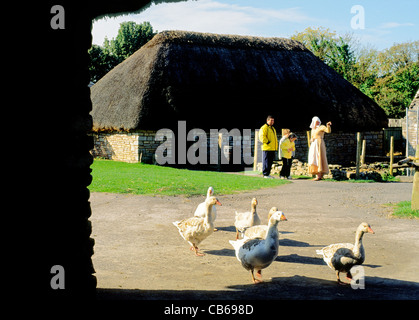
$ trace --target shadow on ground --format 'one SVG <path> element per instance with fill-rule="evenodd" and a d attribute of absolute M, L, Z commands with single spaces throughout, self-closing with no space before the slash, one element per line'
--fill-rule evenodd
<path fill-rule="evenodd" d="M 136 290 L 105 288 L 97 288 L 97 300 L 239 300 L 270 300 L 281 299 L 304 300 L 344 300 L 348 299 L 371 300 L 415 300 L 419 299 L 419 283 L 378 277 L 365 277 L 365 288 L 355 290 L 348 286 L 339 285 L 334 281 L 301 276 L 295 276 L 289 277 L 276 277 L 269 281 L 255 285 L 249 284 L 231 286 L 222 291 L 190 290 Z"/>

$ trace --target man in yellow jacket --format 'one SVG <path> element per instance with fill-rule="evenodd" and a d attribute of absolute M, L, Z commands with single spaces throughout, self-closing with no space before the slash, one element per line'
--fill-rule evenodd
<path fill-rule="evenodd" d="M 274 118 L 270 114 L 267 118 L 267 123 L 262 126 L 259 131 L 259 140 L 263 143 L 262 147 L 263 159 L 263 174 L 264 178 L 271 178 L 270 173 L 273 161 L 275 157 L 275 153 L 277 152 L 278 148 L 278 142 L 276 130 L 273 126 L 274 122 Z"/>

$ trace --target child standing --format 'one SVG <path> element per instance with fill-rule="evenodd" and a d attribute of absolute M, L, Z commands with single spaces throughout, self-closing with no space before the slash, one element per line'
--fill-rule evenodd
<path fill-rule="evenodd" d="M 287 133 L 285 132 L 286 134 L 283 136 L 280 142 L 280 147 L 281 157 L 283 165 L 281 170 L 280 173 L 280 178 L 284 178 L 291 179 L 291 174 L 290 174 L 292 162 L 293 155 L 295 154 L 295 140 L 297 140 L 297 136 L 293 133 Z"/>

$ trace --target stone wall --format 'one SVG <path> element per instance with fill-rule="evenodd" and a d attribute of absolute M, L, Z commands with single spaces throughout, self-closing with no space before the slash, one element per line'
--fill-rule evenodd
<path fill-rule="evenodd" d="M 410 109 L 408 111 L 408 121 L 406 121 L 406 118 L 402 119 L 402 131 L 403 137 L 404 139 L 408 138 L 408 154 L 405 156 L 414 156 L 416 152 L 416 146 L 417 146 L 419 142 L 418 123 L 418 106 L 414 107 L 416 108 Z M 406 131 L 406 128 L 408 124 L 408 131 Z M 402 153 L 405 154 L 406 150 Z"/>
<path fill-rule="evenodd" d="M 94 141 L 94 147 L 91 151 L 93 156 L 111 160 L 121 161 L 131 163 L 141 162 L 148 163 L 152 163 L 154 153 L 160 142 L 155 140 L 155 131 L 141 130 L 134 132 L 108 132 L 92 133 Z"/>
<path fill-rule="evenodd" d="M 357 133 L 333 132 L 330 134 L 325 134 L 324 137 L 328 161 L 330 163 L 345 165 L 350 165 L 351 163 L 356 161 Z M 384 147 L 383 143 L 384 135 L 383 131 L 372 131 L 370 132 L 362 132 L 362 139 L 366 139 L 366 156 L 384 156 Z M 295 132 L 299 138 L 296 142 L 296 158 L 306 163 L 308 159 L 308 151 L 307 132 Z"/>
<path fill-rule="evenodd" d="M 216 165 L 220 163 L 228 169 L 227 165 L 239 162 L 244 166 L 249 167 L 253 165 L 251 159 L 254 155 L 254 130 L 245 131 L 236 129 L 230 131 L 216 130 L 208 132 L 198 129 L 192 129 L 182 140 L 177 132 L 170 131 L 166 137 L 160 141 L 156 141 L 156 131 L 141 130 L 134 132 L 122 132 L 92 133 L 94 140 L 94 147 L 91 151 L 93 156 L 107 159 L 128 162 L 156 163 L 155 154 L 159 145 L 163 142 L 172 150 L 165 152 L 164 156 L 173 156 L 172 161 L 168 161 L 168 165 Z M 329 163 L 349 165 L 355 162 L 356 156 L 356 133 L 334 132 L 325 135 L 326 149 Z M 366 156 L 384 156 L 384 148 L 383 143 L 384 135 L 383 131 L 363 132 L 363 139 L 366 139 Z M 307 162 L 308 154 L 307 132 L 295 132 L 298 137 L 296 144 L 296 158 L 303 162 Z M 262 161 L 261 143 L 259 143 L 258 162 Z M 223 140 L 220 148 L 220 135 Z M 278 136 L 278 141 L 282 137 Z M 179 147 L 183 143 L 183 148 Z"/>
<path fill-rule="evenodd" d="M 90 153 L 95 157 L 132 163 L 140 162 L 147 163 L 156 163 L 155 155 L 157 147 L 164 142 L 166 147 L 170 150 L 163 155 L 166 157 L 173 157 L 173 161 L 169 161 L 168 164 L 186 164 L 194 158 L 201 164 L 206 165 L 215 165 L 220 162 L 223 164 L 231 164 L 234 159 L 233 151 L 241 153 L 238 161 L 243 162 L 244 158 L 253 156 L 254 140 L 254 131 L 249 134 L 242 135 L 240 130 L 231 131 L 215 130 L 209 133 L 199 129 L 193 129 L 188 132 L 187 140 L 184 140 L 175 133 L 170 130 L 163 132 L 167 135 L 160 140 L 156 140 L 156 131 L 141 130 L 133 132 L 108 132 L 90 133 L 94 140 L 94 147 Z M 205 156 L 204 159 L 195 155 L 195 151 L 199 153 L 198 149 L 203 147 Z M 184 143 L 184 148 L 180 150 L 180 145 Z M 184 158 L 186 163 L 182 163 Z M 199 143 L 203 140 L 203 144 Z"/>

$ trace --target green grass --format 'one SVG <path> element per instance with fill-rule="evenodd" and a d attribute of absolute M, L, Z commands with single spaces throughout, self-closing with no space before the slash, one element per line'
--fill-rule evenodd
<path fill-rule="evenodd" d="M 249 176 L 241 174 L 231 174 L 218 172 L 189 170 L 143 164 L 134 164 L 105 160 L 100 160 L 96 159 L 92 165 L 92 172 L 93 180 L 89 188 L 91 192 L 103 192 L 150 195 L 181 195 L 185 196 L 200 195 L 205 195 L 209 186 L 212 186 L 215 190 L 216 194 L 229 194 L 238 192 L 278 186 L 288 183 L 288 181 L 277 179 L 264 179 L 260 177 Z"/>
<path fill-rule="evenodd" d="M 411 201 L 402 201 L 400 202 L 395 204 L 391 204 L 394 206 L 394 210 L 393 215 L 397 217 L 406 218 L 414 218 L 419 219 L 419 210 L 412 210 L 411 207 Z"/>

